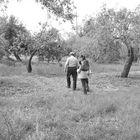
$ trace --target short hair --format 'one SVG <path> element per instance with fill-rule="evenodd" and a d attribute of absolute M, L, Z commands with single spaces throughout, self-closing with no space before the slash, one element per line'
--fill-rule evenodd
<path fill-rule="evenodd" d="M 70 52 L 69 56 L 70 55 L 75 55 L 75 53 L 74 52 Z"/>

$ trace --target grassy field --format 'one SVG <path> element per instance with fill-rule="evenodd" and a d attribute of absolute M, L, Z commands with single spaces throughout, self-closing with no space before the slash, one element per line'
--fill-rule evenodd
<path fill-rule="evenodd" d="M 133 65 L 129 77 L 124 79 L 118 77 L 123 68 L 123 65 L 115 64 L 110 65 L 92 64 L 91 69 L 93 73 L 90 77 L 90 91 L 87 96 L 83 94 L 80 81 L 78 81 L 78 87 L 76 91 L 66 88 L 66 81 L 65 74 L 63 71 L 63 66 L 61 67 L 57 64 L 50 64 L 43 63 L 39 64 L 33 65 L 33 71 L 30 75 L 26 71 L 26 66 L 21 64 L 17 64 L 14 66 L 7 66 L 0 63 L 0 136 L 0 140 L 140 140 L 140 69 L 140 65 Z"/>

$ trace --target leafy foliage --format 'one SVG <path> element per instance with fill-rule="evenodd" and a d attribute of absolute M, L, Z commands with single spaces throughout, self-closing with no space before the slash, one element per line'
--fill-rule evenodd
<path fill-rule="evenodd" d="M 4 50 L 6 55 L 8 56 L 12 54 L 14 54 L 17 59 L 20 60 L 20 59 L 19 55 L 22 54 L 21 51 L 22 48 L 23 50 L 23 45 L 21 48 L 21 43 L 20 45 L 22 39 L 20 38 L 25 38 L 22 36 L 27 36 L 25 35 L 29 33 L 28 32 L 24 26 L 20 23 L 18 21 L 14 16 L 12 16 L 8 19 L 7 17 L 1 17 L 0 22 L 1 20 L 0 28 L 1 44 L 3 45 L 1 45 L 3 49 Z"/>
<path fill-rule="evenodd" d="M 50 11 L 48 12 L 50 12 L 58 17 L 60 17 L 67 20 L 73 20 L 74 16 L 75 18 L 75 13 L 74 15 L 73 10 L 75 9 L 74 2 L 73 4 L 72 0 L 35 0 L 38 2 L 42 2 L 40 3 Z"/>
<path fill-rule="evenodd" d="M 124 54 L 125 52 L 125 58 L 127 55 L 127 51 L 131 48 L 135 49 L 136 50 L 134 55 L 137 56 L 139 48 L 140 32 L 140 8 L 138 7 L 133 11 L 131 11 L 125 8 L 117 11 L 114 9 L 107 9 L 105 5 L 104 5 L 100 13 L 98 13 L 96 17 L 91 17 L 87 20 L 85 22 L 83 27 L 78 36 L 72 36 L 67 42 L 68 46 L 71 46 L 73 50 L 81 54 L 81 53 L 86 55 L 94 59 L 95 61 L 100 62 L 106 62 L 108 63 L 120 60 L 122 56 L 121 56 L 120 52 L 124 50 L 124 48 L 128 50 L 123 53 Z"/>
<path fill-rule="evenodd" d="M 43 61 L 46 57 L 48 61 L 48 62 L 52 60 L 55 60 L 60 61 L 62 57 L 65 53 L 64 42 L 59 33 L 57 29 L 53 28 L 52 28 L 49 30 L 44 29 L 39 33 L 34 36 L 34 38 L 35 44 L 39 46 L 41 48 L 38 51 L 38 55 Z"/>

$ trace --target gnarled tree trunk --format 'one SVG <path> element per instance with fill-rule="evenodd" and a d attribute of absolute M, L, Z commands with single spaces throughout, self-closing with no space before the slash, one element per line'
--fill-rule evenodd
<path fill-rule="evenodd" d="M 27 69 L 28 73 L 31 73 L 32 72 L 32 68 L 31 63 L 33 57 L 37 51 L 37 49 L 35 49 L 32 53 L 30 57 L 27 65 Z"/>
<path fill-rule="evenodd" d="M 134 58 L 134 51 L 132 47 L 131 46 L 129 50 L 128 48 L 128 54 L 124 67 L 122 74 L 121 72 L 121 77 L 125 78 L 128 77 L 129 72 L 133 62 Z"/>

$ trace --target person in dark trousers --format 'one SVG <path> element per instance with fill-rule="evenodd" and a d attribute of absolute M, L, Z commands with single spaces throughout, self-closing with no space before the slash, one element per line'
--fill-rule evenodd
<path fill-rule="evenodd" d="M 71 75 L 73 79 L 73 90 L 76 90 L 77 84 L 77 74 L 78 64 L 78 60 L 75 56 L 75 54 L 76 53 L 72 52 L 70 53 L 70 57 L 68 57 L 66 61 L 64 70 L 67 74 L 66 73 L 67 79 L 67 87 L 70 88 L 71 86 Z"/>
<path fill-rule="evenodd" d="M 81 57 L 81 61 L 79 62 L 80 66 L 78 70 L 77 69 L 78 74 L 78 78 L 82 80 L 81 81 L 83 89 L 84 94 L 88 94 L 86 93 L 89 92 L 89 82 L 88 78 L 89 72 L 89 61 L 87 60 L 86 59 L 84 55 L 81 55 L 80 59 Z"/>

